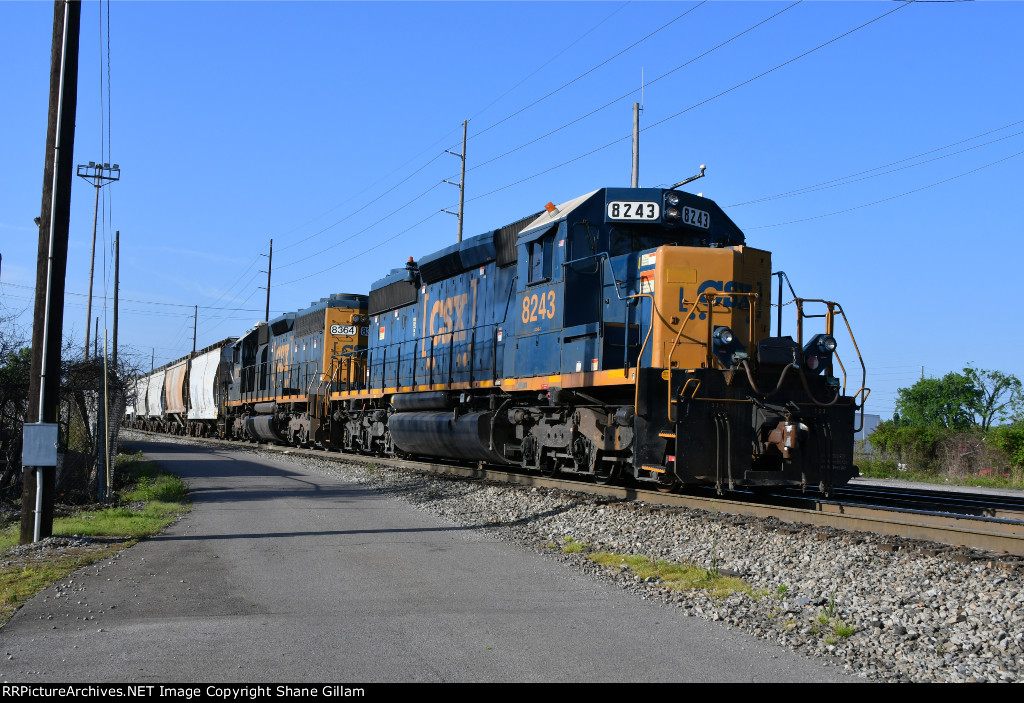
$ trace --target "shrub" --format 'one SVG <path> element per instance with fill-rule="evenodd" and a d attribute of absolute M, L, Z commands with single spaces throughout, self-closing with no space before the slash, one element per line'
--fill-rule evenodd
<path fill-rule="evenodd" d="M 1006 425 L 993 428 L 988 435 L 988 440 L 996 447 L 1006 454 L 1008 461 L 1014 466 L 1019 468 L 1024 467 L 1024 422 L 1017 422 L 1011 425 Z"/>

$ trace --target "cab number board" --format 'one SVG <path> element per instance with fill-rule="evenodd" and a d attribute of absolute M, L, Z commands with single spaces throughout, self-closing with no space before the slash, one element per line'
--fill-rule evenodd
<path fill-rule="evenodd" d="M 607 204 L 607 208 L 606 215 L 608 220 L 636 220 L 645 221 L 658 220 L 660 217 L 660 205 L 655 202 L 612 201 Z"/>
<path fill-rule="evenodd" d="M 710 225 L 710 217 L 708 212 L 684 206 L 683 209 L 683 223 L 693 226 L 709 229 Z"/>

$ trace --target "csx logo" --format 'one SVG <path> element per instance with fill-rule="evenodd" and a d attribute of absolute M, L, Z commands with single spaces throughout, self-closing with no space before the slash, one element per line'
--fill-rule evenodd
<path fill-rule="evenodd" d="M 740 281 L 706 280 L 697 286 L 696 297 L 703 304 L 707 300 L 700 295 L 704 293 L 710 291 L 726 294 L 731 292 L 748 293 L 753 290 L 753 285 Z M 744 296 L 733 297 L 725 295 L 715 296 L 714 307 L 749 309 L 748 299 Z M 685 288 L 681 286 L 679 292 L 679 311 L 688 311 L 693 304 L 692 299 L 688 304 L 686 300 Z M 698 317 L 702 320 L 706 319 L 706 311 L 690 313 L 690 320 Z"/>
<path fill-rule="evenodd" d="M 433 303 L 429 316 L 429 334 L 435 337 L 434 343 L 447 344 L 452 338 L 454 332 L 454 341 L 462 341 L 466 338 L 463 314 L 469 298 L 468 293 L 464 293 L 446 298 L 437 300 Z"/>

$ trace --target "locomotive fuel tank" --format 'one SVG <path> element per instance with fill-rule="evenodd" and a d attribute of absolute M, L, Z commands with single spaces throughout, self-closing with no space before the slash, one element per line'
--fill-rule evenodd
<path fill-rule="evenodd" d="M 430 411 L 396 413 L 390 417 L 389 424 L 392 440 L 396 449 L 406 454 L 505 463 L 505 459 L 501 451 L 509 437 L 509 427 L 502 416 L 493 412 L 472 412 L 462 415 L 452 412 Z"/>

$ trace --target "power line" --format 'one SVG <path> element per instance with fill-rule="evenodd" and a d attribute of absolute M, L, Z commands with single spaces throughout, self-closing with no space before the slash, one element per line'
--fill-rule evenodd
<path fill-rule="evenodd" d="M 474 166 L 470 170 L 475 170 L 496 161 L 555 134 L 570 126 L 575 124 L 614 105 L 620 101 L 635 94 L 637 89 L 629 91 L 594 109 L 544 134 Z M 804 0 L 797 1 L 713 47 L 653 79 L 641 84 L 640 91 L 689 65 L 705 57 L 784 13 L 800 4 Z"/>
<path fill-rule="evenodd" d="M 418 227 L 428 220 L 435 217 L 441 213 L 434 212 L 415 224 L 408 227 L 382 240 L 377 244 L 357 254 L 326 268 L 320 270 L 279 284 L 280 285 L 288 285 L 330 271 L 350 262 L 362 256 L 382 247 L 405 233 Z"/>
<path fill-rule="evenodd" d="M 900 6 L 884 13 L 797 56 L 775 66 L 714 95 L 694 104 L 687 108 L 643 128 L 641 133 L 662 125 L 714 100 L 772 73 L 781 68 L 805 57 L 878 21 L 912 4 L 915 0 L 905 0 Z M 582 154 L 536 173 L 469 199 L 470 201 L 479 199 L 522 183 L 545 174 L 632 138 L 632 134 L 628 134 Z"/>
<path fill-rule="evenodd" d="M 869 169 L 809 186 L 726 206 L 728 208 L 738 207 L 798 195 L 847 184 L 890 173 L 939 160 L 1024 134 L 1024 131 L 1019 132 L 954 152 L 899 168 L 869 176 L 865 175 L 931 154 L 951 148 L 1009 128 L 1024 123 L 1024 120 L 1020 120 L 990 131 L 912 156 Z"/>
<path fill-rule="evenodd" d="M 553 91 L 501 119 L 473 136 L 478 136 L 503 123 L 555 94 L 635 47 L 666 28 L 707 2 L 707 0 L 703 0 L 696 5 L 620 51 L 589 69 Z M 442 151 L 425 164 L 394 186 L 387 189 L 375 198 L 358 209 L 341 219 L 298 241 L 280 248 L 280 251 L 294 247 L 337 226 L 381 199 L 393 193 L 394 189 L 402 185 L 424 169 L 446 152 Z M 621 10 L 625 5 L 618 8 L 596 25 L 586 32 L 576 40 L 514 86 L 476 113 L 481 113 L 542 69 L 564 53 L 573 45 L 580 41 Z M 326 252 L 335 247 L 337 243 L 323 250 L 281 266 L 279 268 L 296 264 Z M 414 201 L 422 197 L 425 193 L 415 197 Z M 344 202 L 348 202 L 358 196 L 353 196 Z M 403 206 L 404 207 L 414 202 L 410 201 Z M 326 212 L 332 211 L 341 205 L 339 205 Z M 407 164 L 416 159 L 415 157 L 405 164 Z M 378 182 L 389 176 L 383 176 Z M 393 172 L 401 170 L 404 165 Z M 368 231 L 365 229 L 356 234 Z M 369 187 L 360 192 L 365 192 Z M 350 237 L 341 241 L 347 241 Z M 319 218 L 314 218 L 311 222 Z M 373 225 L 379 224 L 379 221 Z"/>
<path fill-rule="evenodd" d="M 406 201 L 398 208 L 392 211 L 387 215 L 361 230 L 318 251 L 284 264 L 279 265 L 278 269 L 286 268 L 321 255 L 358 235 L 363 233 L 418 201 L 444 182 L 439 180 L 429 188 L 413 198 Z M 335 227 L 379 200 L 385 196 L 394 193 L 392 188 L 352 213 L 307 238 L 310 238 Z M 406 182 L 414 173 L 402 181 L 399 185 Z M 424 167 L 438 158 L 441 154 L 430 161 Z M 423 169 L 421 168 L 416 173 Z"/>
<path fill-rule="evenodd" d="M 168 303 L 157 301 L 126 299 L 122 298 L 121 302 L 137 303 L 150 305 L 191 308 L 196 306 L 189 304 Z M 221 307 L 198 305 L 200 309 L 246 312 L 259 312 L 259 310 L 253 309 Z M 29 286 L 4 282 L 3 286 L 30 290 L 34 290 L 34 286 Z M 66 291 L 64 295 L 69 295 L 82 297 L 86 297 L 88 294 Z"/>
<path fill-rule="evenodd" d="M 360 230 L 348 236 L 321 250 L 279 266 L 278 269 L 283 269 L 319 256 L 362 234 L 388 219 L 392 217 L 422 198 L 443 183 L 443 181 L 439 181 L 415 197 L 405 202 L 399 207 L 393 210 L 383 217 Z"/>
<path fill-rule="evenodd" d="M 963 177 L 1004 162 L 1022 155 L 1024 150 L 976 168 L 936 182 L 892 196 L 833 212 L 786 222 L 749 227 L 745 227 L 744 231 L 790 225 L 846 213 L 899 198 L 919 192 Z"/>
<path fill-rule="evenodd" d="M 709 0 L 702 0 L 698 4 L 679 15 L 615 54 L 585 71 L 569 81 L 538 99 L 474 134 L 473 138 L 480 136 L 501 124 L 513 118 L 561 91 L 598 69 L 652 37 L 700 7 Z"/>
<path fill-rule="evenodd" d="M 475 119 L 481 114 L 535 75 L 545 68 L 594 31 L 631 3 L 632 2 L 625 2 L 599 22 L 539 67 L 518 82 L 476 113 L 470 119 L 471 121 Z M 492 125 L 489 129 L 497 125 Z"/>
<path fill-rule="evenodd" d="M 805 52 L 732 87 L 650 125 L 645 129 L 651 129 L 680 116 L 692 110 L 772 73 L 777 70 L 797 61 L 870 25 L 912 4 L 918 0 L 906 0 L 901 5 L 887 12 L 823 43 Z"/>

